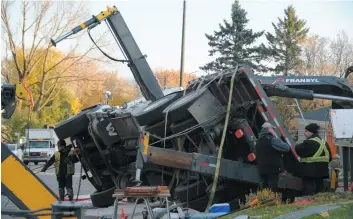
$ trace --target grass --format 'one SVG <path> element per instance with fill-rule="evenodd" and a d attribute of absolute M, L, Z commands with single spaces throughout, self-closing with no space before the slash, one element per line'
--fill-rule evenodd
<path fill-rule="evenodd" d="M 328 212 L 327 218 L 334 219 L 352 219 L 353 217 L 353 202 L 349 203 L 340 203 L 342 204 L 332 203 L 341 206 L 341 208 L 333 210 Z M 303 219 L 323 219 L 324 217 L 319 214 L 315 214 L 317 215 L 312 215 L 307 217 L 303 217 Z"/>
<path fill-rule="evenodd" d="M 255 207 L 244 210 L 223 216 L 221 219 L 232 219 L 236 216 L 243 215 L 248 215 L 252 218 L 270 219 L 274 217 L 297 211 L 305 209 L 313 206 L 328 205 L 339 205 L 342 207 L 328 212 L 328 218 L 333 219 L 344 219 L 353 218 L 353 193 L 322 193 L 310 198 L 312 198 L 315 202 L 304 204 L 296 204 L 292 205 L 276 203 L 272 206 L 262 206 L 258 205 Z M 262 201 L 261 193 L 263 194 L 263 192 L 259 192 L 260 193 L 249 195 L 246 202 L 245 206 L 256 198 Z M 326 217 L 316 214 L 304 218 L 306 219 L 322 219 Z"/>

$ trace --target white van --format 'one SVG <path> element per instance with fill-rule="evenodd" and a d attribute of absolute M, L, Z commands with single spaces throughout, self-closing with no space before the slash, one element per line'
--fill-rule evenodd
<path fill-rule="evenodd" d="M 19 160 L 23 161 L 23 152 L 19 146 L 17 145 L 19 144 L 7 144 L 8 147 L 14 155 L 18 157 Z"/>

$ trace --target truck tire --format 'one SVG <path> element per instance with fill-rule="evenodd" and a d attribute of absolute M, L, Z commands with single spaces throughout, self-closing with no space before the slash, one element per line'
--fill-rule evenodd
<path fill-rule="evenodd" d="M 27 165 L 30 163 L 28 161 L 24 161 L 24 164 Z"/>
<path fill-rule="evenodd" d="M 38 165 L 38 162 L 34 162 L 34 165 Z"/>
<path fill-rule="evenodd" d="M 200 179 L 200 181 L 192 183 L 189 184 L 189 187 L 188 186 L 183 184 L 178 186 L 174 189 L 174 197 L 178 199 L 182 202 L 186 202 L 188 200 L 193 200 L 198 198 L 206 194 L 206 189 L 207 187 L 203 180 L 202 182 Z M 187 196 L 188 194 L 188 198 Z"/>
<path fill-rule="evenodd" d="M 173 122 L 178 122 L 184 120 L 186 120 L 191 117 L 191 115 L 188 111 L 188 109 L 202 94 L 206 92 L 207 88 L 208 87 L 205 87 L 199 90 L 195 91 L 194 91 L 180 98 L 163 110 L 164 118 L 166 117 L 166 114 L 168 114 L 168 121 Z"/>
<path fill-rule="evenodd" d="M 115 187 L 112 187 L 112 188 L 99 192 L 97 192 L 97 191 L 90 195 L 92 204 L 94 207 L 103 208 L 111 206 L 114 202 L 114 198 L 112 196 L 115 190 Z"/>
<path fill-rule="evenodd" d="M 153 124 L 159 121 L 164 119 L 162 111 L 169 105 L 183 95 L 183 91 L 178 91 L 165 96 L 149 104 L 148 106 L 132 112 L 133 115 L 136 119 L 140 126 L 143 126 L 149 124 Z"/>

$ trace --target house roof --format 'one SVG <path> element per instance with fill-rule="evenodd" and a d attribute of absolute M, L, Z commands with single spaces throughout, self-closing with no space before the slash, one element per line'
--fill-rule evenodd
<path fill-rule="evenodd" d="M 303 113 L 304 118 L 309 120 L 324 121 L 328 121 L 330 119 L 329 114 L 329 110 L 332 108 L 330 107 L 326 107 L 314 111 L 308 112 Z M 301 119 L 301 115 L 299 115 L 294 118 L 298 119 Z"/>

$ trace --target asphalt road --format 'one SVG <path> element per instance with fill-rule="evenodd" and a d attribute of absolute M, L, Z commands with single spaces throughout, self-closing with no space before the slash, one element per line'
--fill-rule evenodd
<path fill-rule="evenodd" d="M 56 178 L 54 165 L 53 165 L 45 172 L 44 173 L 40 172 L 44 163 L 41 163 L 37 165 L 30 164 L 29 166 L 32 171 L 37 174 L 38 177 L 53 191 L 57 194 L 58 194 L 58 184 Z M 96 190 L 95 189 L 86 178 L 86 180 L 81 180 L 81 184 L 80 191 L 78 191 L 78 187 L 80 182 L 80 177 L 81 165 L 79 164 L 75 164 L 75 173 L 73 177 L 74 198 L 76 198 L 77 192 L 79 192 L 79 195 L 87 195 L 92 193 Z M 83 170 L 83 174 L 84 176 L 84 172 Z"/>
<path fill-rule="evenodd" d="M 58 194 L 58 186 L 55 174 L 54 168 L 48 169 L 45 173 L 41 173 L 40 171 L 44 163 L 37 164 L 39 165 L 29 164 L 28 168 L 29 167 L 54 193 Z M 84 214 L 85 214 L 84 218 L 90 219 L 97 218 L 103 216 L 111 216 L 113 211 L 113 207 L 105 208 L 93 208 L 89 200 L 87 201 L 83 201 L 84 207 Z M 79 193 L 79 196 L 85 195 L 89 195 L 95 191 L 95 189 L 88 180 L 81 180 L 81 185 Z M 75 174 L 73 178 L 74 200 L 77 195 L 80 178 L 81 165 L 76 163 L 75 168 Z M 1 198 L 1 210 L 16 210 L 18 209 L 6 196 L 2 195 Z M 132 211 L 132 204 L 128 203 L 124 205 L 124 210 L 127 215 Z M 141 215 L 142 210 L 143 206 L 139 205 L 136 210 L 136 216 Z M 5 215 L 1 215 L 1 218 L 7 219 L 14 218 Z"/>

